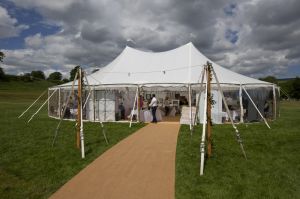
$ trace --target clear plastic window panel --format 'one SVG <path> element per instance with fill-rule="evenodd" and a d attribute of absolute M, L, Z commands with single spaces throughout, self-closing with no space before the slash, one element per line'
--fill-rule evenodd
<path fill-rule="evenodd" d="M 51 97 L 49 100 L 48 105 L 48 112 L 49 116 L 58 118 L 60 113 L 59 107 L 60 109 L 59 104 L 59 90 L 48 90 L 48 97 L 52 96 Z M 52 93 L 55 92 L 54 94 Z"/>

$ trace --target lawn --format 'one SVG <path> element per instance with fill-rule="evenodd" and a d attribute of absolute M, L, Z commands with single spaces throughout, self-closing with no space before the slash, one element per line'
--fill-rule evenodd
<path fill-rule="evenodd" d="M 83 161 L 79 150 L 75 146 L 75 131 L 74 122 L 64 121 L 61 126 L 61 130 L 54 148 L 50 147 L 58 120 L 48 118 L 45 107 L 28 125 L 27 121 L 29 118 L 42 103 L 42 101 L 36 106 L 23 118 L 17 119 L 18 115 L 30 105 L 35 98 L 39 96 L 42 91 L 53 84 L 44 81 L 38 82 L 24 83 L 16 82 L 0 83 L 0 121 L 1 126 L 0 135 L 0 198 L 47 198 L 72 177 L 101 154 L 112 146 L 144 125 L 142 124 L 135 124 L 132 128 L 128 128 L 128 124 L 105 124 L 109 145 L 106 145 L 99 123 L 84 123 L 86 146 L 86 157 Z"/>
<path fill-rule="evenodd" d="M 230 125 L 213 125 L 213 156 L 205 162 L 204 176 L 199 177 L 200 148 L 199 148 L 201 137 L 202 127 L 197 127 L 192 137 L 190 135 L 188 126 L 182 126 L 178 137 L 176 161 L 176 198 L 249 198 L 300 198 L 300 102 L 283 102 L 281 105 L 281 117 L 277 120 L 270 123 L 272 129 L 270 131 L 263 123 L 251 124 L 247 126 L 243 124 L 238 125 L 244 144 L 248 159 L 249 160 L 245 160 L 235 139 L 234 132 Z"/>
<path fill-rule="evenodd" d="M 299 198 L 300 190 L 300 102 L 283 102 L 281 106 L 281 117 L 274 122 L 269 123 L 273 129 L 269 130 L 263 123 L 244 125 L 238 125 L 244 142 L 244 146 L 248 157 L 247 162 L 243 157 L 235 138 L 231 125 L 213 125 L 213 157 L 206 160 L 204 176 L 199 177 L 199 148 L 201 133 L 201 126 L 197 127 L 191 138 L 187 125 L 182 126 L 178 138 L 176 162 L 176 198 Z M 56 145 L 52 149 L 51 144 L 56 126 L 58 121 L 47 117 L 46 108 L 32 120 L 30 124 L 25 123 L 39 106 L 35 106 L 23 119 L 17 119 L 18 115 L 46 88 L 53 85 L 45 81 L 24 83 L 16 82 L 0 83 L 0 123 L 1 127 L 0 134 L 0 198 L 47 198 L 68 180 L 102 153 L 121 140 L 143 126 L 143 124 L 135 125 L 130 129 L 127 124 L 105 124 L 110 143 L 107 146 L 102 135 L 100 125 L 96 123 L 85 123 L 86 147 L 86 159 L 82 160 L 79 151 L 75 146 L 75 131 L 74 122 L 64 121 Z"/>

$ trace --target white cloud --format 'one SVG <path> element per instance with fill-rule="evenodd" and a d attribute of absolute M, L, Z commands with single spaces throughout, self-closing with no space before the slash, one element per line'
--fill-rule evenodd
<path fill-rule="evenodd" d="M 145 1 L 127 0 L 123 1 L 91 0 L 80 1 L 76 0 L 57 0 L 51 1 L 29 0 L 11 0 L 18 6 L 28 9 L 34 9 L 42 15 L 47 23 L 53 23 L 61 27 L 61 31 L 53 35 L 45 36 L 37 34 L 25 38 L 26 50 L 8 50 L 5 62 L 9 65 L 20 66 L 10 71 L 38 69 L 47 71 L 60 70 L 66 74 L 74 65 L 94 66 L 103 66 L 114 59 L 126 45 L 156 51 L 168 50 L 191 41 L 206 55 L 220 64 L 237 72 L 258 77 L 269 75 L 279 75 L 283 76 L 290 64 L 299 64 L 300 56 L 300 14 L 296 12 L 299 0 L 264 0 L 238 1 L 235 5 L 232 16 L 230 8 L 233 2 L 228 0 L 212 1 L 182 1 L 178 0 L 154 1 Z M 230 42 L 231 37 L 225 37 L 229 30 L 236 33 L 233 38 L 237 39 L 235 43 Z M 13 18 L 9 17 L 13 26 L 17 23 Z M 271 13 L 267 17 L 264 13 Z M 129 37 L 133 42 L 127 41 Z"/>
<path fill-rule="evenodd" d="M 43 39 L 41 38 L 41 34 L 39 33 L 37 34 L 36 34 L 32 36 L 26 37 L 25 39 L 25 43 L 28 48 L 31 48 L 36 49 L 41 47 L 43 43 Z"/>
<path fill-rule="evenodd" d="M 0 6 L 0 39 L 3 38 L 13 37 L 18 36 L 21 31 L 25 29 L 30 28 L 26 25 L 18 25 L 16 19 L 11 17 L 8 13 L 6 9 Z"/>

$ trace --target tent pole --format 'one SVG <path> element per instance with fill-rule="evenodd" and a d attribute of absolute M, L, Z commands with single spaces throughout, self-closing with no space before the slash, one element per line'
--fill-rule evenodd
<path fill-rule="evenodd" d="M 33 105 L 45 94 L 47 90 L 46 90 L 32 103 L 21 115 L 20 114 L 18 118 L 21 118 Z"/>
<path fill-rule="evenodd" d="M 50 105 L 50 103 L 47 104 L 48 108 L 48 113 L 47 111 L 49 117 Z M 50 90 L 48 88 L 47 96 L 51 95 L 50 94 Z"/>
<path fill-rule="evenodd" d="M 137 88 L 135 98 L 132 111 L 131 110 L 130 118 L 130 122 L 129 126 L 131 129 L 132 123 L 132 121 L 135 107 L 137 100 L 138 90 L 138 86 Z"/>
<path fill-rule="evenodd" d="M 225 98 L 224 95 L 223 91 L 221 87 L 217 76 L 213 68 L 214 67 L 211 67 L 212 69 L 213 74 L 215 78 L 219 91 L 221 94 L 222 99 L 224 103 L 226 111 L 228 115 L 228 117 L 229 117 L 233 128 L 234 128 L 236 135 L 237 140 L 240 145 L 241 150 L 246 160 L 247 160 L 247 158 L 243 145 L 241 137 L 239 131 L 235 125 L 234 123 L 231 115 Z"/>
<path fill-rule="evenodd" d="M 275 86 L 273 83 L 273 118 L 275 121 L 277 114 L 276 105 L 277 107 L 276 100 L 276 93 Z"/>
<path fill-rule="evenodd" d="M 78 88 L 77 103 L 77 127 L 76 140 L 76 144 L 77 148 L 80 148 L 80 139 L 81 123 L 81 98 L 82 100 L 81 93 L 81 78 L 82 78 L 81 74 L 81 70 L 82 69 L 78 68 L 78 86 L 77 84 Z"/>
<path fill-rule="evenodd" d="M 279 102 L 281 102 L 280 101 L 281 97 L 279 96 L 281 96 L 280 89 L 281 91 L 280 87 L 277 87 L 278 91 L 278 96 Z M 280 103 L 279 104 L 278 107 L 278 117 L 280 117 Z"/>
<path fill-rule="evenodd" d="M 189 47 L 189 73 L 188 76 L 189 74 L 188 78 L 190 82 L 191 80 L 191 72 L 192 58 L 191 51 L 192 45 L 190 42 Z"/>
<path fill-rule="evenodd" d="M 257 107 L 248 93 L 244 86 L 242 86 L 243 89 L 248 97 L 255 108 L 258 112 L 261 117 L 264 121 L 266 125 L 269 129 L 271 129 L 268 123 L 261 113 Z"/>
<path fill-rule="evenodd" d="M 84 109 L 85 108 L 88 101 L 90 97 L 92 90 L 89 90 L 88 96 L 87 97 L 84 103 L 83 108 Z"/>
<path fill-rule="evenodd" d="M 200 90 L 199 95 L 198 97 L 196 93 L 196 107 L 195 114 L 193 120 L 193 126 L 197 125 L 198 118 L 197 113 L 198 115 L 199 105 L 199 100 L 201 95 L 201 91 Z"/>
<path fill-rule="evenodd" d="M 108 91 L 104 90 L 104 120 L 102 121 L 106 121 L 107 119 L 107 105 L 106 107 L 107 103 L 107 92 Z"/>
<path fill-rule="evenodd" d="M 280 88 L 279 91 L 281 91 L 288 99 L 289 101 L 290 99 L 290 98 L 286 91 L 283 89 L 279 87 Z"/>
<path fill-rule="evenodd" d="M 95 86 L 93 88 L 93 111 L 94 121 L 96 121 L 96 116 L 95 118 L 96 112 L 96 107 L 95 109 L 96 104 L 94 103 L 96 103 L 95 96 L 96 95 Z"/>
<path fill-rule="evenodd" d="M 88 96 L 87 97 L 83 106 L 83 110 L 84 109 L 89 99 L 92 92 L 91 86 L 90 86 L 87 78 L 85 72 L 82 73 L 84 73 L 84 77 L 87 83 L 89 90 Z"/>
<path fill-rule="evenodd" d="M 203 119 L 202 130 L 202 134 L 200 148 L 201 157 L 200 160 L 200 176 L 202 176 L 203 175 L 204 167 L 205 149 L 205 144 L 206 128 L 206 119 L 207 113 L 206 115 L 207 107 L 207 98 L 208 84 L 206 79 L 205 93 L 204 98 L 204 106 Z M 207 66 L 205 64 L 205 72 Z"/>
<path fill-rule="evenodd" d="M 205 74 L 205 70 L 204 67 L 199 78 L 202 77 L 201 80 L 199 94 L 196 100 L 196 108 L 194 121 L 194 125 L 196 125 L 198 115 L 199 109 L 199 104 L 200 100 L 203 87 L 204 78 Z"/>
<path fill-rule="evenodd" d="M 82 100 L 82 82 L 83 84 L 82 79 L 82 70 L 83 69 L 79 68 L 80 76 L 79 75 L 80 79 L 80 92 L 79 90 L 80 96 L 79 95 L 80 99 L 80 137 L 81 145 L 80 143 L 81 149 L 81 154 L 83 160 L 85 157 L 85 152 L 84 141 L 83 124 L 83 117 Z"/>
<path fill-rule="evenodd" d="M 104 125 L 101 119 L 100 115 L 100 111 L 99 104 L 98 105 L 98 117 L 100 125 L 102 129 L 102 133 L 106 142 L 107 146 L 108 144 L 108 140 L 106 135 L 106 131 L 104 127 Z M 96 112 L 95 109 L 95 97 L 94 100 L 94 122 L 96 120 L 95 117 Z M 95 92 L 95 86 L 94 88 L 94 94 Z"/>
<path fill-rule="evenodd" d="M 211 67 L 212 67 L 211 63 L 207 62 L 207 125 L 207 131 L 208 151 L 207 151 L 209 159 L 211 157 L 212 151 L 211 140 L 212 140 L 211 120 L 211 104 L 212 100 L 211 89 L 211 76 L 212 78 L 211 71 Z"/>
<path fill-rule="evenodd" d="M 240 122 L 243 123 L 244 123 L 244 112 L 242 98 L 242 85 L 240 84 L 239 90 L 239 94 L 240 108 Z"/>
<path fill-rule="evenodd" d="M 190 129 L 192 135 L 192 129 L 193 127 L 192 122 L 193 124 L 192 117 L 192 110 L 191 95 L 191 86 L 189 83 L 188 87 L 189 97 L 189 104 L 190 112 L 189 110 L 190 115 L 189 113 L 190 117 Z"/>
<path fill-rule="evenodd" d="M 58 96 L 59 100 L 58 103 L 59 109 L 58 107 L 59 113 L 59 118 L 61 118 L 61 88 L 59 88 L 58 92 Z"/>
<path fill-rule="evenodd" d="M 47 99 L 40 107 L 31 117 L 28 121 L 27 123 L 29 123 L 33 118 L 42 108 L 49 100 L 58 89 L 55 89 L 53 92 Z"/>

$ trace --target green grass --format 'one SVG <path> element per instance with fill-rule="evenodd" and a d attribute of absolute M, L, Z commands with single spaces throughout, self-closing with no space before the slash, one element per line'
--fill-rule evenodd
<path fill-rule="evenodd" d="M 268 130 L 263 124 L 239 125 L 248 159 L 244 160 L 230 125 L 214 125 L 213 130 L 213 157 L 206 161 L 205 166 L 204 176 L 199 177 L 199 148 L 201 132 L 201 128 L 197 127 L 192 138 L 189 133 L 188 126 L 182 126 L 178 139 L 176 162 L 176 198 L 299 198 L 300 192 L 300 102 L 284 102 L 281 107 L 281 118 L 271 124 L 272 129 Z M 54 132 L 58 121 L 47 117 L 45 108 L 30 124 L 25 124 L 32 113 L 37 109 L 38 105 L 22 119 L 17 119 L 18 115 L 44 90 L 53 84 L 43 81 L 25 83 L 24 82 L 0 82 L 0 198 L 47 198 L 62 185 L 107 149 L 144 125 L 135 125 L 130 130 L 127 124 L 106 124 L 107 132 L 110 144 L 106 146 L 99 124 L 95 123 L 85 123 L 86 147 L 86 160 L 81 159 L 79 150 L 75 148 L 75 135 L 74 122 L 64 121 L 55 148 L 51 147 Z"/>
<path fill-rule="evenodd" d="M 17 103 L 18 102 L 22 103 L 23 102 L 30 102 L 34 99 L 35 95 L 37 97 L 45 90 L 49 87 L 54 86 L 54 84 L 45 80 L 43 81 L 26 82 L 20 81 L 0 82 L 0 98 L 1 102 L 3 102 L 13 100 Z M 28 101 L 23 101 L 26 100 Z"/>
<path fill-rule="evenodd" d="M 17 82 L 0 83 L 0 119 L 1 123 L 0 138 L 0 198 L 47 198 L 73 176 L 109 148 L 144 125 L 143 124 L 133 125 L 133 128 L 128 128 L 128 124 L 109 123 L 105 124 L 109 145 L 106 145 L 99 123 L 85 123 L 84 125 L 86 154 L 86 158 L 82 161 L 80 152 L 75 146 L 75 131 L 74 122 L 64 121 L 61 126 L 61 129 L 54 149 L 51 145 L 54 133 L 58 120 L 48 118 L 45 108 L 28 124 L 26 123 L 29 118 L 37 109 L 41 103 L 33 108 L 23 119 L 17 119 L 17 116 L 44 90 L 51 85 L 45 81 L 28 83 L 24 86 Z"/>
<path fill-rule="evenodd" d="M 176 198 L 251 198 L 300 198 L 300 102 L 286 102 L 281 104 L 281 117 L 274 122 L 270 123 L 272 129 L 268 130 L 264 123 L 244 125 L 238 125 L 244 144 L 248 158 L 247 162 L 243 157 L 235 138 L 231 125 L 217 125 L 213 126 L 213 156 L 205 161 L 204 175 L 200 177 L 199 172 L 199 165 L 200 159 L 199 146 L 202 132 L 202 128 L 198 126 L 191 138 L 188 126 L 182 126 L 178 137 L 176 161 Z"/>

